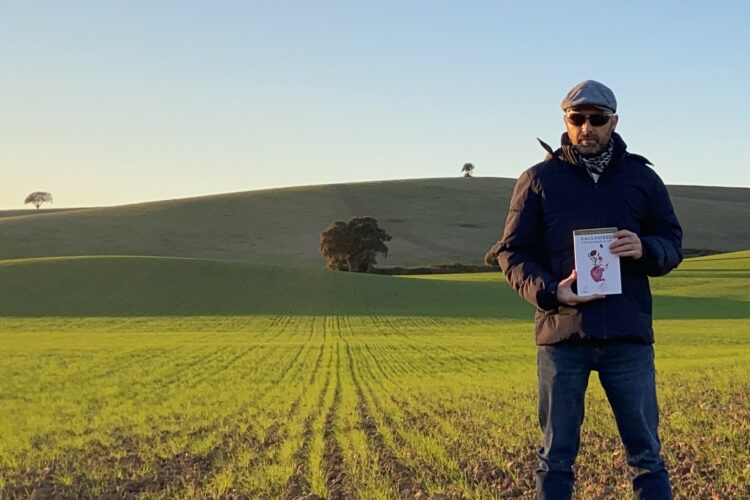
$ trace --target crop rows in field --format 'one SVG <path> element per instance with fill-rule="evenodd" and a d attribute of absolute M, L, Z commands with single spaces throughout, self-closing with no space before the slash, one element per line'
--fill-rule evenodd
<path fill-rule="evenodd" d="M 260 317 L 163 320 L 135 318 L 114 325 L 107 320 L 58 325 L 61 333 L 44 333 L 55 326 L 39 320 L 37 331 L 19 331 L 35 322 L 4 324 L 0 394 L 3 434 L 0 440 L 0 488 L 3 498 L 24 498 L 30 495 L 75 497 L 116 496 L 247 498 L 332 498 L 525 497 L 532 493 L 537 439 L 534 350 L 526 323 L 381 316 Z M 676 366 L 660 373 L 665 449 L 679 498 L 739 495 L 749 486 L 750 408 L 745 366 L 750 354 L 749 342 L 727 335 L 725 348 L 715 352 L 716 362 L 706 359 L 704 345 L 674 344 L 675 359 L 691 367 L 702 362 L 699 379 Z M 629 490 L 626 464 L 604 396 L 594 386 L 589 397 L 578 473 L 580 491 L 590 497 L 627 497 Z M 690 335 L 689 326 L 680 325 L 680 338 Z M 742 322 L 727 322 L 727 328 L 746 328 Z M 215 332 L 206 325 L 215 320 Z"/>

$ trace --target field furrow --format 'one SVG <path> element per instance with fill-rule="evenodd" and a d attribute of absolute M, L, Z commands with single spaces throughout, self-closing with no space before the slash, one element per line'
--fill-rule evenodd
<path fill-rule="evenodd" d="M 346 354 L 348 359 L 349 371 L 357 397 L 357 406 L 361 428 L 367 437 L 370 447 L 377 456 L 380 472 L 392 482 L 394 488 L 401 496 L 412 497 L 417 497 L 426 495 L 425 487 L 417 478 L 415 470 L 404 462 L 394 451 L 393 443 L 389 442 L 382 432 L 383 425 L 380 421 L 380 427 L 367 400 L 356 366 L 352 352 L 351 346 L 346 344 Z"/>
<path fill-rule="evenodd" d="M 64 322 L 59 337 L 49 337 L 53 320 L 33 319 L 20 332 L 18 320 L 0 320 L 4 361 L 0 371 L 5 382 L 0 392 L 0 490 L 3 498 L 62 497 L 297 498 L 463 498 L 524 497 L 532 495 L 538 436 L 536 417 L 535 349 L 528 339 L 529 325 L 522 322 L 345 315 L 326 315 L 184 320 L 131 318 L 119 325 L 106 317 L 99 332 L 94 321 Z M 659 387 L 662 410 L 662 439 L 677 498 L 741 498 L 750 486 L 750 435 L 747 370 L 750 353 L 749 331 L 744 320 L 726 320 L 722 323 L 661 322 L 663 343 L 658 346 Z M 591 381 L 577 471 L 581 498 L 626 498 L 629 492 L 628 470 L 608 403 L 599 385 Z M 711 338 L 710 351 L 699 339 Z M 101 345 L 92 349 L 92 337 Z"/>

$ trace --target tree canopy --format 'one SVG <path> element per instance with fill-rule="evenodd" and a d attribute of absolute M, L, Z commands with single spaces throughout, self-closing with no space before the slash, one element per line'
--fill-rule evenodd
<path fill-rule="evenodd" d="M 43 203 L 53 203 L 53 198 L 51 193 L 38 191 L 30 194 L 25 198 L 24 204 L 33 204 L 38 210 Z"/>
<path fill-rule="evenodd" d="M 320 252 L 326 260 L 326 268 L 334 270 L 360 272 L 369 272 L 376 263 L 377 254 L 387 255 L 388 249 L 384 242 L 392 240 L 392 236 L 379 227 L 377 220 L 371 217 L 354 217 L 347 223 L 340 221 L 335 222 L 321 233 Z"/>
<path fill-rule="evenodd" d="M 472 174 L 475 168 L 473 164 L 471 163 L 465 163 L 462 168 L 461 172 L 464 173 L 464 177 L 472 177 Z"/>

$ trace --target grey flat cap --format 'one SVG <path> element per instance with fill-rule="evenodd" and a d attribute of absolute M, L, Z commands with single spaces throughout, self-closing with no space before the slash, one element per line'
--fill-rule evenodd
<path fill-rule="evenodd" d="M 616 113 L 617 104 L 615 96 L 611 89 L 601 83 L 591 80 L 585 80 L 572 88 L 567 94 L 561 103 L 561 107 L 564 111 L 574 107 L 589 106 L 594 106 L 608 109 Z"/>

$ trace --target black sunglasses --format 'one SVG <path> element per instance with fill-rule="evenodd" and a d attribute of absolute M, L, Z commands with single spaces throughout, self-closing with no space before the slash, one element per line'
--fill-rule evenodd
<path fill-rule="evenodd" d="M 593 127 L 599 127 L 608 123 L 613 115 L 611 114 L 591 114 L 569 113 L 566 116 L 566 120 L 572 125 L 579 127 L 583 125 L 587 120 Z"/>

